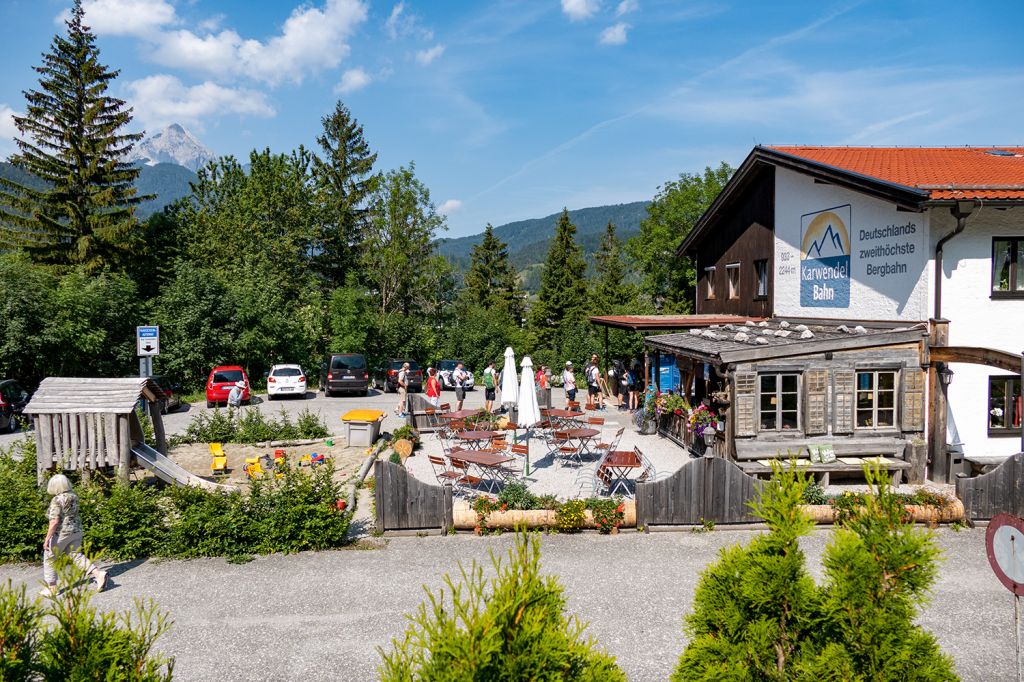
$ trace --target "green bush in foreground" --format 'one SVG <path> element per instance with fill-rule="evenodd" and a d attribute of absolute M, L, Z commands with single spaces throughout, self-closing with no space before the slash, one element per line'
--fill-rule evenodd
<path fill-rule="evenodd" d="M 540 540 L 536 534 L 519 533 L 505 563 L 491 554 L 497 576 L 488 582 L 483 578 L 483 568 L 474 562 L 470 568 L 460 567 L 461 579 L 445 578 L 449 594 L 427 592 L 428 598 L 410 618 L 412 622 L 401 641 L 394 639 L 391 653 L 378 649 L 384 661 L 379 670 L 383 681 L 432 680 L 467 681 L 478 680 L 618 681 L 626 679 L 612 657 L 599 650 L 593 639 L 583 639 L 584 626 L 576 618 L 564 615 L 566 601 L 557 578 L 540 575 Z"/>
<path fill-rule="evenodd" d="M 158 489 L 143 482 L 125 484 L 95 475 L 90 483 L 77 485 L 87 550 L 118 562 L 151 556 L 178 558 L 225 556 L 237 560 L 256 554 L 328 549 L 343 545 L 352 513 L 339 511 L 335 504 L 342 495 L 340 485 L 336 483 L 331 462 L 311 470 L 286 467 L 281 478 L 272 475 L 253 481 L 247 494 L 210 492 L 198 488 L 174 486 Z M 34 455 L 30 458 L 24 442 L 0 454 L 0 561 L 40 560 L 42 542 L 46 530 L 48 497 L 37 489 Z M 20 447 L 25 459 L 19 462 L 13 458 L 13 452 Z"/>
<path fill-rule="evenodd" d="M 931 533 L 904 521 L 903 501 L 894 493 L 884 473 L 876 469 L 865 472 L 872 491 L 835 532 L 824 554 L 825 582 L 820 587 L 810 578 L 797 540 L 814 526 L 799 508 L 807 479 L 795 467 L 779 468 L 751 507 L 770 529 L 747 545 L 722 549 L 718 560 L 703 572 L 694 597 L 693 611 L 684 619 L 691 642 L 681 656 L 672 680 L 766 680 L 819 682 L 823 680 L 938 681 L 957 680 L 951 659 L 941 652 L 934 637 L 913 622 L 935 578 L 939 553 Z"/>
<path fill-rule="evenodd" d="M 174 661 L 152 653 L 155 641 L 171 627 L 168 617 L 158 611 L 153 603 L 136 601 L 134 609 L 123 614 L 99 613 L 91 604 L 92 588 L 82 572 L 66 559 L 58 564 L 60 595 L 28 600 L 25 586 L 15 589 L 10 582 L 0 588 L 0 678 L 6 682 L 65 680 L 112 680 L 136 682 L 156 682 L 172 680 Z"/>
<path fill-rule="evenodd" d="M 318 414 L 314 414 L 307 408 L 303 409 L 294 423 L 282 407 L 277 417 L 268 416 L 259 410 L 252 408 L 237 410 L 230 408 L 223 411 L 219 409 L 198 413 L 182 435 L 172 439 L 176 443 L 205 443 L 212 442 L 249 444 L 269 441 L 325 438 L 331 434 L 326 424 Z"/>

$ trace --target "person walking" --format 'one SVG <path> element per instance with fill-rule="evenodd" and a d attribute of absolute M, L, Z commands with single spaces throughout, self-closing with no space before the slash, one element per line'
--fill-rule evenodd
<path fill-rule="evenodd" d="M 452 373 L 452 380 L 454 384 L 454 388 L 457 402 L 456 411 L 462 411 L 465 397 L 465 383 L 469 377 L 465 369 L 463 362 L 459 361 Z"/>
<path fill-rule="evenodd" d="M 616 361 L 617 374 L 619 385 L 618 389 L 619 401 L 618 410 L 628 409 L 631 398 L 629 380 L 629 372 L 627 368 L 627 361 Z"/>
<path fill-rule="evenodd" d="M 602 378 L 598 363 L 599 359 L 598 355 L 594 354 L 586 370 L 586 375 L 588 391 L 588 398 L 586 408 L 589 410 L 604 410 L 604 402 L 601 387 Z"/>
<path fill-rule="evenodd" d="M 436 368 L 432 367 L 428 369 L 428 375 L 426 391 L 426 395 L 429 403 L 435 408 L 439 407 L 440 402 L 441 388 L 440 383 L 437 377 L 437 372 Z"/>
<path fill-rule="evenodd" d="M 47 493 L 53 496 L 48 509 L 49 524 L 43 545 L 43 567 L 45 586 L 41 593 L 45 596 L 56 596 L 58 578 L 55 562 L 58 555 L 67 555 L 93 582 L 98 591 L 103 591 L 107 585 L 107 572 L 96 567 L 80 550 L 83 537 L 83 530 L 79 510 L 78 499 L 68 478 L 62 474 L 58 474 L 49 479 L 47 486 Z"/>
<path fill-rule="evenodd" d="M 640 390 L 639 367 L 635 362 L 628 372 L 628 387 L 630 399 L 629 402 L 629 410 L 634 412 L 639 409 L 640 399 Z"/>
<path fill-rule="evenodd" d="M 483 383 L 485 391 L 484 411 L 491 414 L 493 403 L 496 397 L 496 387 L 498 383 L 498 375 L 495 369 L 495 362 L 491 360 L 484 371 L 483 376 Z"/>
<path fill-rule="evenodd" d="M 395 412 L 401 419 L 406 417 L 408 378 L 410 366 L 408 362 L 405 362 L 398 373 L 396 383 L 399 401 L 396 407 Z"/>
<path fill-rule="evenodd" d="M 573 365 L 571 361 L 565 362 L 565 368 L 562 374 L 563 387 L 566 395 L 566 409 L 570 409 L 570 403 L 575 402 L 577 392 L 576 377 L 573 369 Z"/>

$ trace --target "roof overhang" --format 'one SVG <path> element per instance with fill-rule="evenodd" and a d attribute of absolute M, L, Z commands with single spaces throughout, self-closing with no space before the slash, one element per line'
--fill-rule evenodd
<path fill-rule="evenodd" d="M 28 414 L 91 413 L 106 413 L 125 414 L 133 412 L 140 398 L 148 402 L 155 402 L 166 397 L 155 381 L 148 377 L 126 378 L 84 378 L 48 377 L 43 380 L 24 410 Z"/>
<path fill-rule="evenodd" d="M 930 198 L 929 191 L 890 182 L 821 163 L 763 146 L 758 144 L 750 153 L 711 205 L 697 221 L 690 233 L 677 249 L 677 255 L 682 255 L 691 251 L 702 239 L 734 197 L 744 188 L 758 170 L 767 166 L 781 167 L 807 175 L 823 182 L 836 185 L 890 202 L 905 210 L 921 212 Z"/>
<path fill-rule="evenodd" d="M 650 331 L 665 331 L 689 329 L 714 325 L 737 324 L 742 324 L 746 322 L 760 322 L 765 318 L 757 318 L 728 315 L 700 314 L 702 315 L 622 315 L 592 316 L 588 319 L 594 325 L 637 332 Z"/>

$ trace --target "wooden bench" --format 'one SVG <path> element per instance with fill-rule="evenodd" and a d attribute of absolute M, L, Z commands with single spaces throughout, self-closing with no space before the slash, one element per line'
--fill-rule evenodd
<path fill-rule="evenodd" d="M 864 438 L 809 438 L 791 441 L 753 440 L 737 440 L 735 444 L 738 465 L 745 473 L 757 477 L 768 477 L 772 474 L 771 466 L 764 460 L 778 460 L 786 464 L 790 456 L 794 456 L 802 470 L 814 475 L 816 482 L 828 486 L 831 474 L 862 474 L 864 460 L 880 457 L 882 468 L 890 473 L 894 486 L 902 481 L 904 471 L 911 469 L 912 464 L 903 459 L 906 441 L 900 438 L 880 437 Z M 837 461 L 827 464 L 811 463 L 809 459 L 810 449 L 831 448 L 837 457 Z"/>

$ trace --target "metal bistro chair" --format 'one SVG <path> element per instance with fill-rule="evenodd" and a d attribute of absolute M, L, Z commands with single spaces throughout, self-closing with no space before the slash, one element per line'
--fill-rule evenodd
<path fill-rule="evenodd" d="M 641 463 L 641 474 L 637 477 L 636 482 L 651 482 L 659 480 L 659 476 L 653 464 L 648 457 L 641 452 L 639 448 L 635 446 L 633 451 L 638 457 Z"/>
<path fill-rule="evenodd" d="M 605 462 L 611 450 L 604 450 L 601 454 L 593 469 L 587 468 L 580 471 L 576 478 L 574 484 L 579 490 L 581 495 L 586 494 L 593 496 L 608 494 L 612 481 L 610 473 L 605 467 Z"/>
<path fill-rule="evenodd" d="M 450 483 L 455 487 L 462 474 L 452 469 L 443 458 L 435 455 L 428 455 L 428 460 L 432 467 L 435 477 L 440 485 L 444 485 Z"/>
<path fill-rule="evenodd" d="M 619 442 L 620 442 L 625 430 L 625 427 L 620 427 L 616 432 L 613 438 L 610 442 L 599 442 L 594 448 L 600 451 L 614 451 L 618 449 Z"/>
<path fill-rule="evenodd" d="M 571 444 L 571 440 L 567 431 L 554 431 L 554 440 L 556 447 L 555 454 L 556 462 L 563 462 L 559 465 L 563 467 L 566 462 L 573 460 L 578 464 L 582 465 L 582 461 L 580 455 L 580 448 Z"/>
<path fill-rule="evenodd" d="M 456 488 L 465 494 L 469 495 L 473 495 L 479 492 L 479 486 L 483 483 L 483 479 L 470 473 L 469 463 L 457 458 L 457 452 L 452 451 L 454 456 L 449 456 L 449 460 L 454 470 L 460 475 L 456 483 Z"/>

